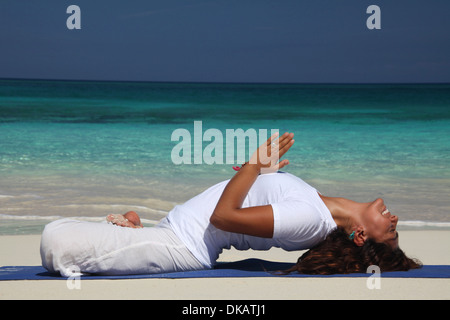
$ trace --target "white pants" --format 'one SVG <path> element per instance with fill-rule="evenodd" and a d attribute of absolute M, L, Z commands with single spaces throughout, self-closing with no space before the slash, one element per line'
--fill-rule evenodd
<path fill-rule="evenodd" d="M 206 269 L 203 265 L 198 261 L 174 233 L 166 219 L 164 219 L 155 227 L 136 229 L 121 227 L 105 223 L 97 223 L 67 219 L 61 219 L 48 224 L 43 231 L 40 248 L 42 264 L 46 269 L 52 272 L 57 272 L 66 277 L 72 276 L 75 270 L 83 274 L 122 275 L 127 274 L 143 274 L 182 271 Z"/>

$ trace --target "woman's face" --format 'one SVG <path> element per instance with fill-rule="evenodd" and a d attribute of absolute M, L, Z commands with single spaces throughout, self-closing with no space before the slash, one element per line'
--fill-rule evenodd
<path fill-rule="evenodd" d="M 383 200 L 379 198 L 372 202 L 367 203 L 367 207 L 362 216 L 362 223 L 368 237 L 378 242 L 386 243 L 387 244 L 394 248 L 398 248 L 398 233 L 396 229 L 398 218 L 397 216 L 391 214 L 386 207 Z"/>

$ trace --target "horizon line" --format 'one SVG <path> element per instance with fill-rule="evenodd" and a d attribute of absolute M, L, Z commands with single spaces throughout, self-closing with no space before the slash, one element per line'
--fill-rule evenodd
<path fill-rule="evenodd" d="M 261 82 L 225 81 L 180 81 L 172 80 L 174 81 L 151 80 L 112 80 L 102 79 L 104 80 L 96 79 L 78 79 L 46 78 L 42 78 L 0 77 L 0 81 L 45 81 L 54 82 L 58 81 L 65 82 L 95 82 L 136 83 L 155 83 L 178 84 L 227 84 L 234 85 L 232 84 L 249 85 L 449 85 L 450 82 L 378 82 L 273 82 L 265 81 Z"/>

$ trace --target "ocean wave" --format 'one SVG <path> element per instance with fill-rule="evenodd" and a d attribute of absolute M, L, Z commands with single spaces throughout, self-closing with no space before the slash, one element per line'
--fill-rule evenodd
<path fill-rule="evenodd" d="M 67 217 L 54 215 L 52 216 L 26 215 L 16 215 L 0 214 L 0 220 L 26 220 L 30 221 L 35 220 L 52 221 L 64 218 L 69 218 L 84 221 L 97 222 L 101 222 L 106 221 L 104 217 L 97 217 L 81 216 Z M 408 221 L 399 221 L 397 225 L 403 227 L 432 228 L 450 228 L 450 222 L 429 221 L 413 220 Z M 156 224 L 159 220 L 154 220 L 141 218 L 142 223 L 152 224 Z M 147 208 L 148 210 L 155 211 L 164 212 L 164 211 Z"/>
<path fill-rule="evenodd" d="M 124 212 L 132 210 L 138 210 L 141 212 L 155 213 L 161 215 L 167 215 L 168 213 L 167 211 L 155 209 L 143 206 L 134 205 L 122 204 L 70 204 L 66 205 L 59 205 L 54 207 L 65 208 L 81 208 L 85 207 L 97 209 L 121 208 Z"/>
<path fill-rule="evenodd" d="M 450 222 L 442 222 L 424 221 L 416 220 L 413 220 L 409 221 L 400 221 L 398 222 L 398 226 L 412 227 L 416 227 L 420 228 L 422 227 L 441 228 L 450 228 Z"/>
<path fill-rule="evenodd" d="M 0 195 L 0 199 L 17 198 L 15 199 L 22 198 L 26 198 L 39 199 L 43 199 L 44 197 L 39 195 L 33 194 L 22 194 L 20 195 L 14 195 L 16 196 L 10 195 Z"/>
<path fill-rule="evenodd" d="M 106 222 L 106 217 L 98 217 L 76 216 L 71 217 L 55 216 L 49 216 L 27 215 L 14 215 L 0 214 L 0 220 L 5 220 L 28 221 L 47 221 L 49 222 L 61 219 L 66 218 L 82 221 L 97 222 Z M 144 224 L 149 224 L 154 225 L 158 223 L 158 220 L 154 220 L 141 218 L 141 222 Z"/>

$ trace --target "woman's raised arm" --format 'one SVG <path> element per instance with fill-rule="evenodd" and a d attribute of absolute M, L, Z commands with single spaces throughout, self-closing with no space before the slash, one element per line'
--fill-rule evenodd
<path fill-rule="evenodd" d="M 274 172 L 290 163 L 288 160 L 278 161 L 289 149 L 294 144 L 293 133 L 285 133 L 276 141 L 277 134 L 271 137 L 255 151 L 249 162 L 239 170 L 229 182 L 223 192 L 210 219 L 211 224 L 220 229 L 225 231 L 269 238 L 273 236 L 273 230 L 274 226 L 272 206 L 270 205 L 242 208 L 243 202 L 253 184 L 260 173 Z"/>

